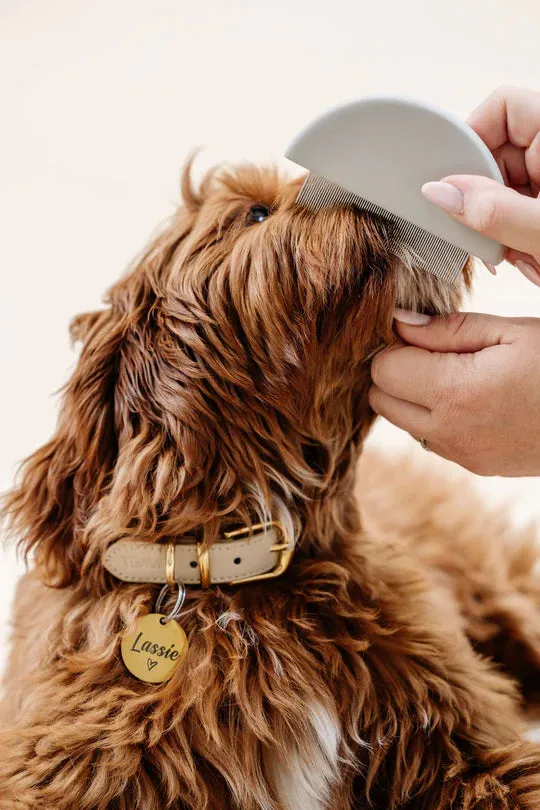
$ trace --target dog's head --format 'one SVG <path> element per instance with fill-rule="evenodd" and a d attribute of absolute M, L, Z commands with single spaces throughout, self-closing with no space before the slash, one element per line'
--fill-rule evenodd
<path fill-rule="evenodd" d="M 196 192 L 186 171 L 183 183 L 183 205 L 129 273 L 109 291 L 106 309 L 76 317 L 72 327 L 74 338 L 83 342 L 79 363 L 66 389 L 56 435 L 27 461 L 21 486 L 9 497 L 7 507 L 28 548 L 37 548 L 38 559 L 55 582 L 70 582 L 83 563 L 121 535 L 157 540 L 198 530 L 211 542 L 226 522 L 246 523 L 273 515 L 285 520 L 291 531 L 306 525 L 305 514 L 308 503 L 319 539 L 331 535 L 337 500 L 349 486 L 358 449 L 372 418 L 367 402 L 370 357 L 392 339 L 392 313 L 395 306 L 445 312 L 458 305 L 461 292 L 390 253 L 388 225 L 348 206 L 312 212 L 294 204 L 300 181 L 281 182 L 276 171 L 248 168 L 209 174 Z"/>

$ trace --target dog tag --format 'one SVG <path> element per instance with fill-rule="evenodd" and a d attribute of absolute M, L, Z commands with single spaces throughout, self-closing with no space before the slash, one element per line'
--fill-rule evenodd
<path fill-rule="evenodd" d="M 121 652 L 123 660 L 128 670 L 140 680 L 151 683 L 161 683 L 169 679 L 174 672 L 187 648 L 188 642 L 187 637 L 183 629 L 173 620 L 166 621 L 167 616 L 157 613 L 153 613 L 139 617 L 134 631 L 124 636 L 121 643 Z"/>

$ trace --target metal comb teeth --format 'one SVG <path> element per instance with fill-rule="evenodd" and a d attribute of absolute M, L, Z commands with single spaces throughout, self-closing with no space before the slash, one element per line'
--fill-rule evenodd
<path fill-rule="evenodd" d="M 392 222 L 396 228 L 390 248 L 405 261 L 410 250 L 422 261 L 422 269 L 431 273 L 447 282 L 452 283 L 456 281 L 469 257 L 469 253 L 438 237 L 362 197 L 313 173 L 309 173 L 297 197 L 296 202 L 315 210 L 338 205 L 351 205 Z"/>

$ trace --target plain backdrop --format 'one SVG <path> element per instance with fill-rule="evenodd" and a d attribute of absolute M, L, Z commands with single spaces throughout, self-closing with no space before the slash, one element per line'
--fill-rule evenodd
<path fill-rule="evenodd" d="M 120 273 L 178 201 L 178 181 L 182 163 L 193 147 L 202 147 L 198 169 L 222 160 L 279 161 L 291 137 L 316 114 L 343 100 L 374 93 L 404 94 L 433 102 L 463 117 L 497 85 L 508 82 L 540 89 L 539 0 L 437 0 L 321 1 L 169 0 L 0 0 L 0 368 L 0 490 L 10 486 L 17 462 L 49 437 L 55 424 L 58 391 L 76 361 L 67 338 L 67 325 L 73 314 L 99 306 L 103 291 Z M 480 271 L 470 309 L 509 315 L 540 315 L 540 292 L 510 267 L 502 267 L 497 278 Z M 470 479 L 471 486 L 481 486 L 489 500 L 507 502 L 517 520 L 538 520 L 538 480 Z M 8 549 L 0 564 L 0 662 L 5 659 L 9 609 L 14 586 L 22 568 Z M 378 425 L 372 440 L 389 448 L 406 447 L 421 453 L 413 441 L 388 425 Z"/>

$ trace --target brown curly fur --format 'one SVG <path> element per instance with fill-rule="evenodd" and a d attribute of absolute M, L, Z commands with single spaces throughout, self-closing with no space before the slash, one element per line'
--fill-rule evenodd
<path fill-rule="evenodd" d="M 516 686 L 499 668 L 532 685 L 540 668 L 540 589 L 534 582 L 534 537 L 514 537 L 502 517 L 489 515 L 469 492 L 399 460 L 384 461 L 369 452 L 356 464 L 373 417 L 367 405 L 370 357 L 392 339 L 392 312 L 395 304 L 445 312 L 459 304 L 460 292 L 390 254 L 387 225 L 344 207 L 313 213 L 293 205 L 300 181 L 281 182 L 275 171 L 246 168 L 209 174 L 196 192 L 184 175 L 184 204 L 128 274 L 110 290 L 106 309 L 76 318 L 72 335 L 83 343 L 79 363 L 66 389 L 56 435 L 25 463 L 20 484 L 7 498 L 4 511 L 34 566 L 19 585 L 15 608 L 13 649 L 5 680 L 0 788 L 2 810 L 287 810 L 407 809 L 412 810 L 507 810 L 540 808 L 540 750 L 521 735 Z M 160 541 L 190 532 L 210 545 L 225 528 L 272 517 L 281 519 L 298 540 L 293 565 L 282 579 L 251 585 L 190 590 L 182 623 L 190 639 L 189 650 L 170 682 L 155 687 L 137 681 L 127 673 L 118 656 L 120 636 L 156 598 L 154 586 L 120 584 L 99 564 L 104 549 L 121 536 Z M 246 216 L 256 202 L 271 207 L 270 217 L 252 224 Z"/>

